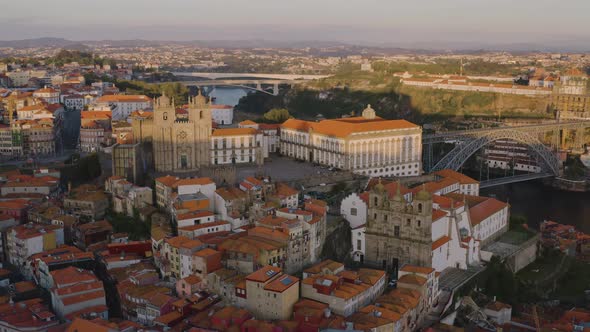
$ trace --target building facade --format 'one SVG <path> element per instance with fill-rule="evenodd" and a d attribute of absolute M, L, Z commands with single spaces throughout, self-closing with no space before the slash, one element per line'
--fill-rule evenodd
<path fill-rule="evenodd" d="M 209 139 L 211 135 L 212 123 L 210 107 L 205 97 L 200 94 L 189 101 L 188 118 L 176 118 L 175 107 L 174 103 L 165 95 L 156 100 L 153 117 L 152 134 L 155 169 L 159 171 L 193 171 L 209 165 Z M 143 122 L 149 122 L 148 118 Z"/>
<path fill-rule="evenodd" d="M 362 113 L 361 117 L 344 118 L 311 122 L 293 119 L 289 119 L 281 126 L 280 139 L 281 145 L 280 150 L 281 154 L 298 159 L 351 171 L 358 174 L 372 176 L 414 176 L 422 173 L 422 128 L 405 120 L 385 120 L 376 116 L 375 112 L 369 105 Z"/>
<path fill-rule="evenodd" d="M 152 100 L 148 97 L 144 95 L 105 95 L 95 100 L 95 104 L 99 106 L 108 106 L 112 110 L 113 120 L 125 120 L 133 112 L 137 110 L 144 110 L 152 107 Z"/>
<path fill-rule="evenodd" d="M 262 150 L 262 135 L 256 129 L 250 128 L 230 128 L 226 129 L 218 129 L 214 130 L 211 139 L 211 165 L 231 164 L 244 163 L 263 162 L 264 157 L 268 157 L 268 152 L 265 156 Z"/>

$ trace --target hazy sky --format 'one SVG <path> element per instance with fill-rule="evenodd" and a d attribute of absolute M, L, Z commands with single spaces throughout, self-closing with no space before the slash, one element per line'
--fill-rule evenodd
<path fill-rule="evenodd" d="M 46 37 L 60 37 L 78 40 L 91 39 L 128 39 L 132 38 L 181 40 L 216 39 L 329 40 L 351 42 L 418 43 L 429 42 L 558 43 L 590 41 L 590 0 L 322 0 L 57 0 L 22 0 L 5 2 L 0 8 L 0 40 Z"/>

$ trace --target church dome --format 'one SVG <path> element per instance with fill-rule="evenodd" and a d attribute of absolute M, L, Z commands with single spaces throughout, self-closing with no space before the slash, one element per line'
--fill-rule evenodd
<path fill-rule="evenodd" d="M 370 104 L 369 105 L 368 103 L 367 108 L 364 109 L 362 113 L 362 117 L 366 119 L 370 119 L 371 120 L 376 118 L 376 113 L 374 109 L 373 110 Z"/>

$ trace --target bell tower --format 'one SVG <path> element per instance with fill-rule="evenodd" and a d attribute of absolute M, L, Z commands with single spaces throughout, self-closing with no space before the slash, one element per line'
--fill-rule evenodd
<path fill-rule="evenodd" d="M 200 89 L 195 97 L 189 97 L 189 107 L 188 111 L 189 115 L 189 121 L 200 122 L 200 121 L 204 122 L 208 122 L 210 123 L 212 119 L 210 107 L 210 101 L 208 104 L 206 97 L 201 94 L 201 90 Z"/>
<path fill-rule="evenodd" d="M 154 105 L 154 120 L 155 124 L 159 127 L 170 127 L 175 120 L 175 109 L 174 100 L 172 100 L 164 94 L 155 100 Z"/>
<path fill-rule="evenodd" d="M 158 171 L 174 171 L 174 146 L 173 127 L 176 119 L 174 102 L 164 94 L 162 96 L 156 99 L 154 103 L 153 126 L 153 145 L 155 168 Z"/>

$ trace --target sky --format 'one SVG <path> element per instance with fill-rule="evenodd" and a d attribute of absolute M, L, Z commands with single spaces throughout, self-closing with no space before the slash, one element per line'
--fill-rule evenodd
<path fill-rule="evenodd" d="M 278 40 L 312 40 L 391 45 L 432 44 L 497 44 L 530 43 L 553 45 L 590 43 L 590 0 L 334 0 L 98 0 L 22 0 L 5 2 L 0 13 L 0 41 L 44 37 L 59 37 L 74 40 L 128 39 L 171 40 L 234 40 L 255 39 Z"/>

